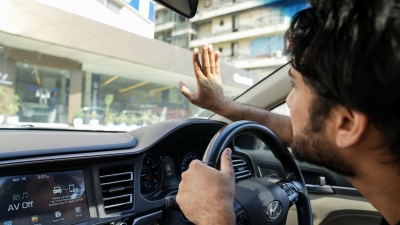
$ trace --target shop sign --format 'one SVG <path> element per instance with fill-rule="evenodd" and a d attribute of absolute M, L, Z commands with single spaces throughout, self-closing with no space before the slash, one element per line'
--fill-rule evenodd
<path fill-rule="evenodd" d="M 237 73 L 236 72 L 233 76 L 234 82 L 245 85 L 250 86 L 250 87 L 253 86 L 253 78 L 249 78 L 242 76 L 241 76 Z"/>

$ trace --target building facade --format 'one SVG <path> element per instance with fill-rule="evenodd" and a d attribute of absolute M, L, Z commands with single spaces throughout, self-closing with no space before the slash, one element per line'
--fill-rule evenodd
<path fill-rule="evenodd" d="M 13 124 L 65 128 L 71 126 L 76 118 L 82 119 L 82 128 L 97 127 L 109 124 L 130 124 L 143 125 L 167 119 L 193 116 L 201 111 L 192 105 L 179 93 L 178 81 L 183 81 L 194 90 L 196 86 L 193 71 L 190 51 L 153 39 L 155 24 L 155 4 L 148 0 L 1 0 L 0 8 L 0 123 L 7 123 L 9 117 L 18 117 L 17 121 L 8 121 Z M 238 95 L 250 86 L 242 80 L 256 80 L 255 76 L 247 72 L 224 64 L 221 68 L 224 72 L 225 93 L 230 96 Z M 17 97 L 17 111 L 2 106 L 10 97 Z M 242 79 L 237 82 L 237 76 Z"/>
<path fill-rule="evenodd" d="M 155 38 L 176 45 L 186 48 L 193 49 L 200 46 L 205 43 L 211 44 L 221 52 L 221 57 L 223 61 L 235 67 L 244 69 L 264 77 L 287 62 L 285 55 L 285 42 L 284 35 L 289 26 L 290 18 L 298 11 L 309 6 L 304 0 L 200 0 L 197 15 L 191 19 L 186 19 L 172 12 L 168 9 L 160 6 L 156 7 L 155 34 Z"/>

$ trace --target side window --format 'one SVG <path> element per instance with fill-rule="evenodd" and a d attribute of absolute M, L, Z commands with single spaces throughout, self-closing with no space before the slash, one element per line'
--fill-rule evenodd
<path fill-rule="evenodd" d="M 265 144 L 263 142 L 252 136 L 245 135 L 241 135 L 235 139 L 235 145 L 241 148 L 241 149 L 250 150 L 260 150 L 258 149 L 266 150 L 270 150 L 270 148 Z M 271 110 L 271 112 L 288 116 L 290 116 L 290 110 L 286 103 L 283 103 Z"/>
<path fill-rule="evenodd" d="M 287 104 L 285 103 L 287 102 L 283 103 L 280 105 L 272 109 L 271 112 L 284 115 L 289 116 L 290 116 L 290 110 Z"/>

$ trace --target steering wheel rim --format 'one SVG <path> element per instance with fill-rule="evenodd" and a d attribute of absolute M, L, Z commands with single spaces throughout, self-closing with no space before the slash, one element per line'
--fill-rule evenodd
<path fill-rule="evenodd" d="M 313 225 L 313 218 L 306 185 L 300 170 L 292 154 L 279 138 L 268 128 L 260 124 L 249 121 L 239 121 L 230 124 L 224 127 L 219 131 L 218 131 L 210 142 L 204 154 L 202 162 L 209 166 L 218 169 L 222 152 L 234 138 L 240 135 L 251 135 L 256 137 L 268 145 L 274 155 L 280 162 L 284 169 L 286 176 L 284 181 L 292 184 L 298 189 L 298 199 L 295 204 L 296 204 L 298 219 L 298 224 L 307 225 Z M 245 210 L 247 206 L 242 205 Z"/>

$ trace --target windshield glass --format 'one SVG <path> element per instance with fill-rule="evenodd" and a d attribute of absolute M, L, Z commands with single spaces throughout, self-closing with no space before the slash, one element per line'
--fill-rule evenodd
<path fill-rule="evenodd" d="M 194 76 L 191 51 L 205 43 L 212 44 L 215 49 L 221 51 L 221 74 L 225 95 L 233 99 L 281 66 L 286 63 L 284 34 L 293 15 L 308 6 L 305 1 L 295 0 L 200 0 L 197 15 L 191 19 L 187 19 L 150 0 L 83 0 L 79 1 L 57 0 L 1 0 L 0 5 L 0 121 L 1 127 L 14 127 L 27 126 L 64 129 L 105 130 L 130 130 L 169 119 L 195 117 L 208 118 L 212 113 L 193 105 L 180 93 L 178 82 L 183 81 L 191 90 L 196 90 L 196 81 Z"/>

